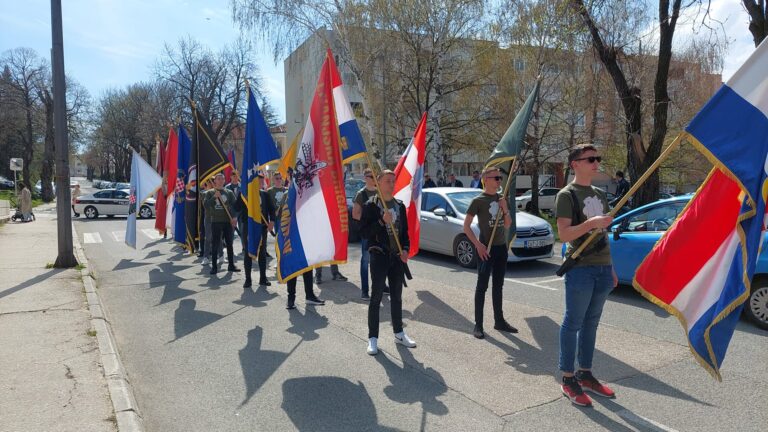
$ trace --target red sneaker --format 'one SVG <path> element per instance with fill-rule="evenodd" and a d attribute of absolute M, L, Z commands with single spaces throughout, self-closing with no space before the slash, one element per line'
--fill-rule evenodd
<path fill-rule="evenodd" d="M 585 390 L 607 398 L 615 398 L 615 392 L 607 386 L 601 383 L 588 371 L 578 371 L 575 376 L 579 385 Z"/>
<path fill-rule="evenodd" d="M 592 400 L 585 394 L 577 381 L 574 377 L 563 377 L 563 382 L 561 385 L 562 392 L 575 405 L 586 407 L 592 407 Z"/>

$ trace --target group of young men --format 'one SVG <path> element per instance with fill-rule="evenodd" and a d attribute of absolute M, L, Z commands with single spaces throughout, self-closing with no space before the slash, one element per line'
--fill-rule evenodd
<path fill-rule="evenodd" d="M 565 275 L 565 313 L 560 332 L 559 368 L 562 374 L 561 391 L 575 404 L 588 407 L 592 403 L 584 390 L 606 397 L 615 397 L 614 392 L 595 378 L 591 371 L 597 329 L 607 296 L 618 283 L 613 268 L 605 230 L 612 221 L 605 192 L 590 185 L 602 161 L 593 145 L 580 145 L 571 151 L 567 161 L 576 178 L 556 196 L 556 216 L 560 240 L 568 243 L 568 253 L 575 249 L 595 230 L 601 231 L 599 238 L 584 250 L 576 266 Z M 352 225 L 361 235 L 360 286 L 362 299 L 369 301 L 367 354 L 378 354 L 380 307 L 384 294 L 389 294 L 394 342 L 412 348 L 417 343 L 403 331 L 402 308 L 402 294 L 410 247 L 405 204 L 393 197 L 395 173 L 387 169 L 376 173 L 369 168 L 364 171 L 365 186 L 355 195 L 352 213 Z M 469 205 L 464 223 L 464 232 L 473 244 L 479 259 L 474 299 L 474 338 L 485 338 L 484 315 L 485 296 L 490 282 L 495 330 L 512 333 L 519 332 L 505 318 L 503 307 L 503 286 L 508 255 L 507 234 L 514 216 L 500 192 L 505 173 L 497 167 L 488 167 L 477 175 L 482 191 Z M 244 288 L 251 288 L 251 258 L 246 250 L 247 236 L 246 209 L 240 194 L 239 178 L 235 175 L 231 184 L 225 187 L 223 173 L 214 177 L 213 188 L 202 194 L 206 217 L 210 221 L 211 245 L 205 244 L 202 251 L 210 251 L 211 274 L 216 273 L 218 253 L 222 236 L 226 242 L 230 271 L 240 271 L 234 264 L 232 246 L 233 229 L 238 226 L 244 250 L 246 274 Z M 281 174 L 275 173 L 272 182 L 273 186 L 262 193 L 262 240 L 258 255 L 260 275 L 259 284 L 269 286 L 266 276 L 266 235 L 272 231 L 286 192 Z M 313 293 L 312 271 L 302 273 L 307 304 L 318 305 L 325 303 Z M 288 281 L 288 309 L 295 309 L 297 277 Z M 476 236 L 471 228 L 476 217 L 481 235 Z M 334 279 L 347 280 L 335 268 Z"/>

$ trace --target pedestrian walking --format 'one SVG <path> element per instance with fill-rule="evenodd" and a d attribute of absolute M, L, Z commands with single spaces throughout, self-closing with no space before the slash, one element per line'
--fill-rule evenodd
<path fill-rule="evenodd" d="M 391 317 L 396 342 L 409 348 L 415 347 L 416 343 L 403 331 L 402 312 L 402 292 L 405 268 L 408 258 L 409 244 L 406 210 L 403 203 L 393 197 L 395 174 L 390 170 L 384 170 L 377 176 L 382 200 L 378 195 L 369 200 L 363 208 L 361 219 L 361 235 L 368 240 L 368 247 L 370 255 L 370 267 L 372 282 L 372 293 L 368 310 L 368 332 L 369 340 L 367 352 L 370 356 L 378 353 L 379 322 L 379 308 L 384 292 L 385 280 L 389 281 Z M 398 251 L 398 239 L 402 250 Z"/>
<path fill-rule="evenodd" d="M 494 329 L 506 332 L 515 333 L 519 331 L 505 320 L 503 310 L 503 286 L 508 254 L 506 235 L 507 231 L 513 224 L 506 200 L 497 192 L 502 180 L 502 173 L 498 167 L 489 167 L 484 169 L 482 175 L 484 187 L 483 193 L 474 198 L 467 209 L 463 230 L 465 234 L 474 245 L 478 257 L 477 280 L 474 298 L 474 308 L 475 326 L 473 332 L 474 337 L 481 339 L 485 337 L 483 320 L 485 297 L 489 282 L 492 277 L 492 301 L 494 317 Z M 481 235 L 478 239 L 470 227 L 476 215 Z"/>
<path fill-rule="evenodd" d="M 19 203 L 19 209 L 22 214 L 22 218 L 23 222 L 28 222 L 32 220 L 32 204 L 31 193 L 24 182 L 19 182 L 20 191 L 18 199 Z"/>
<path fill-rule="evenodd" d="M 556 195 L 556 210 L 557 224 L 561 240 L 568 243 L 567 254 L 572 253 L 595 229 L 603 232 L 582 252 L 576 265 L 565 274 L 565 312 L 560 331 L 559 369 L 563 375 L 561 389 L 574 405 L 591 406 L 592 402 L 583 390 L 605 397 L 615 397 L 614 391 L 598 381 L 592 373 L 592 365 L 597 329 L 605 302 L 610 292 L 619 283 L 613 267 L 605 229 L 611 224 L 613 218 L 605 215 L 610 211 L 604 191 L 591 185 L 593 177 L 598 173 L 601 158 L 592 144 L 576 146 L 568 155 L 568 163 L 575 175 L 574 180 Z M 575 359 L 578 359 L 579 369 L 575 370 Z"/>
<path fill-rule="evenodd" d="M 77 202 L 78 197 L 81 195 L 80 185 L 76 183 L 71 193 L 71 207 L 75 218 L 76 217 L 80 217 L 79 213 L 75 210 L 75 205 Z"/>
<path fill-rule="evenodd" d="M 362 216 L 363 207 L 372 197 L 376 196 L 376 185 L 372 168 L 365 168 L 364 173 L 365 186 L 357 192 L 353 200 L 352 217 L 356 224 L 359 231 L 360 220 Z M 369 271 L 370 255 L 368 251 L 368 240 L 361 237 L 361 256 L 360 265 L 361 287 L 361 298 L 364 300 L 370 300 L 369 291 Z"/>
<path fill-rule="evenodd" d="M 225 179 L 224 174 L 220 172 L 214 176 L 214 188 L 206 193 L 204 200 L 204 206 L 211 221 L 212 246 L 211 265 L 210 275 L 218 272 L 218 254 L 221 247 L 222 234 L 226 244 L 228 259 L 228 271 L 233 272 L 238 272 L 241 270 L 234 265 L 233 234 L 237 221 L 232 215 L 232 209 L 234 202 L 234 195 L 231 191 L 224 188 L 224 183 Z"/>

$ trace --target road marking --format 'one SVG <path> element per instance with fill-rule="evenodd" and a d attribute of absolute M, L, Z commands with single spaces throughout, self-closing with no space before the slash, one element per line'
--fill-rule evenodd
<path fill-rule="evenodd" d="M 143 233 L 148 237 L 153 240 L 161 239 L 161 235 L 154 229 L 141 229 L 142 233 Z"/>
<path fill-rule="evenodd" d="M 115 241 L 120 242 L 126 241 L 125 240 L 125 232 L 123 231 L 112 231 L 111 234 Z"/>
<path fill-rule="evenodd" d="M 640 427 L 645 430 L 656 432 L 678 432 L 677 430 L 636 414 L 631 411 L 626 409 L 615 412 L 616 414 L 628 422 Z"/>
<path fill-rule="evenodd" d="M 527 285 L 535 287 L 552 291 L 557 291 L 557 289 L 535 283 L 523 281 L 517 279 L 509 278 L 505 278 L 506 281 Z"/>
<path fill-rule="evenodd" d="M 84 242 L 85 244 L 94 243 L 102 243 L 101 235 L 97 232 L 94 233 L 84 233 Z"/>
<path fill-rule="evenodd" d="M 563 280 L 563 278 L 561 277 L 556 277 L 558 278 L 547 279 L 549 280 L 538 281 L 538 283 L 545 283 L 558 282 Z"/>

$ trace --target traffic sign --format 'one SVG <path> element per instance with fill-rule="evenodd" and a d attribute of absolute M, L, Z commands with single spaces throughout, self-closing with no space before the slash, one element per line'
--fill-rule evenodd
<path fill-rule="evenodd" d="M 23 169 L 23 159 L 21 158 L 11 158 L 10 161 L 10 169 L 13 171 L 22 171 Z"/>

